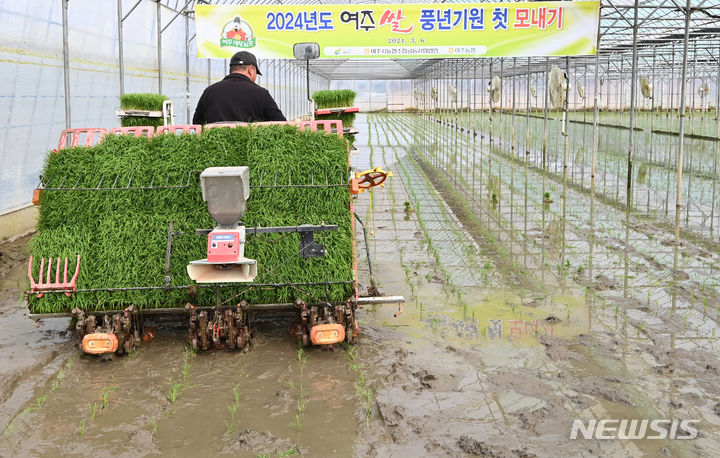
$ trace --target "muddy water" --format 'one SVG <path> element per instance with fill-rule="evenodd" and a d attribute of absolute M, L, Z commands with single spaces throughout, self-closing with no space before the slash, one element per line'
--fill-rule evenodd
<path fill-rule="evenodd" d="M 62 364 L 54 371 L 44 373 L 46 379 L 36 382 L 30 398 L 5 430 L 3 455 L 54 456 L 80 454 L 133 456 L 147 455 L 203 456 L 207 454 L 242 456 L 298 450 L 315 456 L 350 455 L 356 434 L 354 389 L 344 352 L 317 351 L 307 353 L 307 359 L 301 371 L 296 346 L 284 329 L 259 329 L 262 334 L 249 354 L 219 352 L 196 355 L 189 351 L 183 336 L 162 334 L 131 357 L 104 362 L 96 358 L 79 356 L 74 349 L 65 348 Z M 25 374 L 27 386 L 33 383 L 31 372 Z M 307 406 L 298 414 L 298 402 L 304 402 Z"/>
<path fill-rule="evenodd" d="M 1 246 L 0 343 L 0 456 L 116 455 L 235 456 L 276 455 L 295 452 L 307 456 L 680 456 L 712 455 L 719 445 L 720 362 L 713 352 L 681 352 L 672 343 L 684 326 L 661 315 L 653 322 L 631 298 L 595 295 L 576 283 L 522 279 L 499 256 L 498 243 L 453 211 L 400 140 L 381 123 L 361 115 L 353 165 L 359 171 L 379 165 L 396 173 L 385 188 L 359 198 L 356 209 L 372 231 L 370 246 L 376 282 L 386 294 L 403 294 L 408 300 L 398 318 L 396 306 L 367 307 L 359 314 L 363 335 L 354 348 L 334 351 L 307 349 L 300 353 L 284 322 L 259 325 L 254 347 L 247 353 L 189 353 L 182 331 L 162 329 L 157 338 L 129 357 L 111 361 L 81 356 L 64 320 L 45 320 L 35 329 L 19 300 L 26 254 L 23 240 Z M 570 440 L 572 419 L 700 419 L 700 436 L 693 440 Z M 361 284 L 370 284 L 362 237 L 358 244 Z M 539 257 L 529 262 L 542 265 Z"/>

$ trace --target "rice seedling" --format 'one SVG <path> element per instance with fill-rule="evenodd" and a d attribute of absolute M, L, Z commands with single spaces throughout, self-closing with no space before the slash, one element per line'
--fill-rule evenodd
<path fill-rule="evenodd" d="M 73 362 L 73 357 L 74 356 L 70 355 L 67 360 L 65 364 L 62 368 L 58 370 L 50 388 L 51 392 L 53 392 L 60 387 L 61 384 L 65 377 L 66 372 L 72 368 Z"/>
<path fill-rule="evenodd" d="M 300 432 L 302 428 L 302 425 L 299 414 L 295 414 L 295 419 L 291 422 L 290 422 L 288 426 L 295 428 L 297 432 Z"/>
<path fill-rule="evenodd" d="M 234 401 L 236 405 L 239 404 L 240 401 L 239 386 L 238 384 L 233 384 L 233 387 Z"/>
<path fill-rule="evenodd" d="M 96 402 L 91 402 L 93 403 L 88 403 L 87 407 L 90 415 L 90 418 L 94 423 L 95 417 L 100 411 L 102 407 Z"/>
<path fill-rule="evenodd" d="M 356 96 L 356 92 L 352 90 L 321 90 L 313 93 L 312 97 L 318 108 L 327 108 L 348 107 L 352 105 Z"/>
<path fill-rule="evenodd" d="M 36 410 L 41 408 L 44 404 L 46 399 L 47 399 L 47 395 L 45 396 L 40 396 L 36 398 L 36 406 L 33 408 L 36 409 Z"/>
<path fill-rule="evenodd" d="M 170 100 L 166 96 L 152 93 L 129 93 L 121 95 L 121 109 L 126 110 L 153 111 L 161 111 L 165 100 Z M 151 126 L 155 127 L 163 125 L 163 118 L 151 117 L 143 117 L 127 116 L 121 118 L 121 124 L 123 127 L 138 126 Z"/>
<path fill-rule="evenodd" d="M 163 285 L 168 223 L 173 220 L 175 229 L 183 233 L 173 239 L 170 273 L 173 287 L 191 284 L 186 271 L 187 262 L 205 257 L 206 243 L 193 233 L 196 229 L 213 227 L 197 179 L 191 179 L 187 188 L 172 189 L 97 191 L 47 191 L 42 193 L 37 235 L 29 244 L 34 257 L 83 256 L 77 288 L 96 288 Z M 302 132 L 287 126 L 211 129 L 199 135 L 159 136 L 152 139 L 110 135 L 98 146 L 70 148 L 47 157 L 43 175 L 74 182 L 80 187 L 95 187 L 100 179 L 147 186 L 155 179 L 177 183 L 189 173 L 209 167 L 239 164 L 250 166 L 251 186 L 272 183 L 310 184 L 326 174 L 332 182 L 348 179 L 347 142 L 339 137 L 316 132 Z M 246 226 L 283 226 L 303 224 L 338 224 L 339 230 L 321 235 L 327 251 L 326 258 L 304 259 L 298 255 L 298 238 L 275 234 L 249 236 L 246 245 L 246 256 L 257 259 L 261 267 L 255 283 L 302 282 L 322 282 L 327 276 L 330 281 L 349 281 L 353 279 L 351 222 L 348 211 L 351 196 L 345 187 L 252 189 L 243 221 Z M 190 302 L 200 305 L 213 305 L 216 299 L 213 288 L 200 288 L 196 297 L 191 297 L 186 289 L 166 291 L 134 291 L 119 293 L 74 294 L 69 299 L 62 294 L 47 294 L 43 298 L 29 297 L 29 308 L 35 313 L 70 311 L 75 306 L 85 310 L 116 309 L 132 304 L 142 308 L 177 306 Z M 250 303 L 291 302 L 298 298 L 309 300 L 344 300 L 352 294 L 352 284 L 329 284 L 327 299 L 324 285 L 303 287 L 301 292 L 291 287 L 255 288 L 250 285 L 221 288 L 220 299 L 225 300 L 239 293 Z"/>
<path fill-rule="evenodd" d="M 332 108 L 351 107 L 357 94 L 351 90 L 322 90 L 314 92 L 312 97 L 319 109 L 326 108 Z M 340 120 L 345 128 L 347 126 L 352 126 L 355 118 L 355 113 L 332 113 L 334 114 L 320 115 L 315 116 L 317 120 Z M 372 164 L 372 156 L 371 161 Z"/>
<path fill-rule="evenodd" d="M 4 426 L 3 431 L 6 438 L 10 437 L 13 433 L 16 427 L 12 424 L 11 420 L 7 420 Z"/>
<path fill-rule="evenodd" d="M 110 396 L 116 389 L 118 387 L 112 386 L 107 386 L 102 389 L 101 394 L 102 406 L 103 410 L 108 405 Z"/>
<path fill-rule="evenodd" d="M 166 397 L 170 403 L 175 403 L 177 399 L 182 388 L 182 383 L 178 382 L 172 384 L 167 394 L 166 393 Z"/>
<path fill-rule="evenodd" d="M 163 102 L 170 99 L 163 95 L 151 93 L 126 93 L 121 96 L 120 100 L 122 109 L 127 110 L 135 109 L 136 110 L 147 110 L 145 111 L 161 110 Z"/>
<path fill-rule="evenodd" d="M 238 407 L 237 403 L 233 405 L 226 405 L 226 407 L 230 413 L 231 417 L 231 419 L 234 419 L 236 411 Z"/>
<path fill-rule="evenodd" d="M 183 384 L 187 380 L 189 372 L 191 365 L 191 360 L 195 355 L 194 351 L 188 346 L 184 348 L 183 361 L 183 367 L 181 372 Z"/>
<path fill-rule="evenodd" d="M 358 376 L 355 385 L 357 394 L 360 398 L 362 400 L 365 417 L 366 427 L 369 428 L 370 419 L 372 411 L 373 395 L 372 391 L 368 385 L 363 371 L 358 371 Z"/>
<path fill-rule="evenodd" d="M 85 432 L 85 420 L 80 420 L 78 427 L 78 432 L 80 436 L 84 438 Z"/>
<path fill-rule="evenodd" d="M 276 452 L 278 457 L 283 457 L 295 455 L 295 454 L 299 453 L 296 447 L 294 446 L 289 449 L 284 451 L 279 450 Z"/>
<path fill-rule="evenodd" d="M 296 410 L 298 414 L 302 414 L 307 406 L 308 401 L 304 389 L 304 369 L 307 363 L 308 355 L 301 346 L 297 351 L 297 355 L 299 364 L 300 376 L 299 393 L 296 405 Z"/>

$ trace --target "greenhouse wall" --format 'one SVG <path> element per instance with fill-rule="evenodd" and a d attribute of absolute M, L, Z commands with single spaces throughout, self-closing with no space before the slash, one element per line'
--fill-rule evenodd
<path fill-rule="evenodd" d="M 0 115 L 4 121 L 0 127 L 0 143 L 4 152 L 0 159 L 0 214 L 29 205 L 46 153 L 58 145 L 61 130 L 66 128 L 63 62 L 62 2 L 57 0 L 35 0 L 28 2 L 0 0 L 0 58 L 4 62 L 0 76 Z M 120 79 L 117 1 L 73 0 L 68 3 L 69 86 L 71 110 L 69 128 L 120 126 L 115 110 L 119 109 Z M 162 42 L 162 93 L 173 100 L 176 124 L 189 123 L 200 95 L 208 84 L 222 79 L 227 72 L 227 59 L 198 59 L 194 38 L 194 19 L 185 15 L 161 6 Z M 157 25 L 157 3 L 147 0 L 138 3 L 134 0 L 122 0 L 122 14 L 128 16 L 123 22 L 124 92 L 158 92 Z M 299 117 L 308 112 L 305 97 L 305 73 L 296 62 L 288 61 L 268 61 L 260 59 L 259 64 L 263 74 L 257 82 L 270 90 L 288 119 Z M 190 91 L 186 91 L 186 20 L 188 25 Z M 327 81 L 313 77 L 313 88 L 327 88 Z"/>

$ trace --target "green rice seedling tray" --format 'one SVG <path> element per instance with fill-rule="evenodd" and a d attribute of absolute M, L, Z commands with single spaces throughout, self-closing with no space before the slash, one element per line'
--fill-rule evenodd
<path fill-rule="evenodd" d="M 74 261 L 79 253 L 82 258 L 76 294 L 49 293 L 42 296 L 28 295 L 30 313 L 64 313 L 76 307 L 86 311 L 122 309 L 132 304 L 140 309 L 182 307 L 188 302 L 201 306 L 242 299 L 252 304 L 287 303 L 299 298 L 309 302 L 346 300 L 354 294 L 354 237 L 351 220 L 351 198 L 348 186 L 339 185 L 348 181 L 348 145 L 346 139 L 318 132 L 302 131 L 288 125 L 207 129 L 199 135 L 161 135 L 151 139 L 128 136 L 108 136 L 97 146 L 68 148 L 48 154 L 42 173 L 48 188 L 41 192 L 38 234 L 29 242 L 33 258 L 66 256 Z M 209 166 L 250 166 L 250 195 L 242 222 L 246 227 L 293 226 L 304 224 L 338 225 L 338 230 L 316 233 L 316 241 L 325 245 L 326 257 L 305 259 L 299 256 L 299 233 L 247 235 L 246 256 L 258 260 L 258 275 L 253 282 L 214 287 L 195 286 L 185 271 L 188 262 L 206 257 L 207 237 L 194 233 L 198 229 L 211 229 L 214 225 L 201 194 L 199 172 Z M 174 232 L 169 268 L 170 288 L 165 288 L 165 263 L 169 225 L 172 221 Z M 114 184 L 116 189 L 94 189 L 100 181 Z M 56 185 L 63 181 L 77 188 L 69 190 Z M 35 279 L 40 273 L 36 262 L 32 271 Z M 115 288 L 156 288 L 119 291 Z M 331 187 L 318 183 L 339 183 Z M 289 183 L 309 186 L 281 186 Z M 161 187 L 178 183 L 185 186 Z M 295 286 L 270 286 L 291 283 Z"/>
<path fill-rule="evenodd" d="M 161 111 L 163 110 L 163 102 L 170 99 L 162 94 L 147 93 L 129 93 L 121 95 L 121 106 L 122 110 Z M 123 116 L 121 119 L 121 127 L 150 126 L 157 127 L 164 124 L 163 118 L 153 117 Z"/>

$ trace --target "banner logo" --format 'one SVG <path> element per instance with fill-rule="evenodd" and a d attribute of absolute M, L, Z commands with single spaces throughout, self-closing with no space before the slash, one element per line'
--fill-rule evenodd
<path fill-rule="evenodd" d="M 256 46 L 256 38 L 249 23 L 236 16 L 234 19 L 226 23 L 223 28 L 221 36 L 220 45 L 222 47 L 251 48 Z"/>

